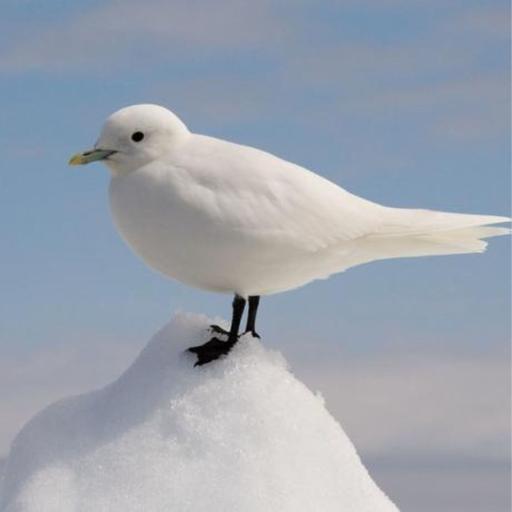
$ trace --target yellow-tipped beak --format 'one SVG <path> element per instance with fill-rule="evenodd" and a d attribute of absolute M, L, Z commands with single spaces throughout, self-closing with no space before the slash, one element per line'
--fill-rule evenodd
<path fill-rule="evenodd" d="M 71 157 L 68 163 L 70 165 L 81 165 L 85 163 L 84 160 L 83 154 L 79 153 L 77 153 Z"/>
<path fill-rule="evenodd" d="M 84 165 L 96 161 L 104 160 L 105 159 L 116 152 L 115 150 L 97 149 L 92 149 L 94 150 L 89 150 L 82 153 L 78 153 L 71 157 L 69 161 L 69 165 Z"/>

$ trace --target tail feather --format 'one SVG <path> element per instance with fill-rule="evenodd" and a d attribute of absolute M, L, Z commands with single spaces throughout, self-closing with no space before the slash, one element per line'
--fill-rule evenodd
<path fill-rule="evenodd" d="M 488 225 L 510 221 L 508 217 L 473 215 L 439 212 L 424 210 L 407 210 L 393 209 L 388 219 L 384 219 L 382 226 L 376 233 L 356 240 L 350 252 L 344 254 L 340 270 L 366 263 L 379 260 L 395 258 L 474 253 L 480 253 L 486 250 L 487 244 L 484 239 L 496 236 L 510 234 L 510 229 L 502 227 L 493 227 Z"/>
<path fill-rule="evenodd" d="M 508 217 L 485 215 L 465 214 L 416 209 L 387 208 L 380 227 L 372 236 L 393 236 L 428 235 L 439 234 L 443 232 L 453 232 L 467 228 L 472 228 L 511 221 Z"/>

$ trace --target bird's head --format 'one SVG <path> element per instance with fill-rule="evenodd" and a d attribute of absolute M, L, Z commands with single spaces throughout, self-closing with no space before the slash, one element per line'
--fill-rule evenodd
<path fill-rule="evenodd" d="M 141 104 L 126 107 L 114 113 L 105 121 L 98 140 L 92 149 L 75 155 L 69 160 L 69 165 L 82 165 L 97 161 L 103 161 L 114 174 L 125 174 L 141 167 L 154 160 L 162 157 L 189 134 L 187 127 L 175 114 L 161 106 L 148 104 Z"/>

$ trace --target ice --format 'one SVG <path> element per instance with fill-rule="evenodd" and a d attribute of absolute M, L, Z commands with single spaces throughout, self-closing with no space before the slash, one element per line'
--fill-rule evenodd
<path fill-rule="evenodd" d="M 265 348 L 259 340 L 246 335 L 226 358 L 200 368 L 193 368 L 194 357 L 183 350 L 207 339 L 210 319 L 199 315 L 179 314 L 152 339 L 133 364 L 119 379 L 103 389 L 57 402 L 34 417 L 17 436 L 7 460 L 0 495 L 0 511 L 5 512 L 332 512 L 397 512 L 396 508 L 371 479 L 347 436 L 325 407 L 321 397 L 313 393 L 294 377 L 280 354 Z"/>

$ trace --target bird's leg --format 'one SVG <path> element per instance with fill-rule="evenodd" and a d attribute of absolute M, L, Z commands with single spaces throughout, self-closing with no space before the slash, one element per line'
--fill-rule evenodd
<path fill-rule="evenodd" d="M 246 300 L 242 297 L 235 295 L 232 305 L 232 320 L 227 342 L 214 337 L 206 343 L 200 346 L 192 347 L 187 350 L 197 355 L 197 361 L 194 366 L 202 365 L 214 360 L 228 353 L 238 340 L 239 336 L 238 334 L 242 317 L 244 311 Z"/>
<path fill-rule="evenodd" d="M 246 299 L 238 295 L 235 295 L 232 305 L 232 318 L 230 331 L 228 337 L 227 343 L 233 345 L 238 341 L 240 325 L 246 303 Z"/>
<path fill-rule="evenodd" d="M 256 317 L 260 299 L 260 296 L 249 296 L 248 300 L 249 306 L 248 315 L 245 333 L 250 332 L 253 337 L 260 338 L 259 334 L 255 330 Z"/>

